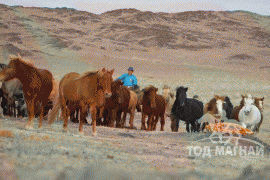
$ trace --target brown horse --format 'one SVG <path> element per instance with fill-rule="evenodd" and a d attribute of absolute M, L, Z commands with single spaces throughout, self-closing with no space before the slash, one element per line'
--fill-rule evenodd
<path fill-rule="evenodd" d="M 52 83 L 53 76 L 48 70 L 35 68 L 33 64 L 23 61 L 19 55 L 10 58 L 10 61 L 6 68 L 3 69 L 0 73 L 0 82 L 8 81 L 15 78 L 19 79 L 23 85 L 23 91 L 25 100 L 27 105 L 28 115 L 28 121 L 25 127 L 28 129 L 33 129 L 33 121 L 36 101 L 41 101 L 42 104 L 39 122 L 39 128 L 43 127 L 42 126 L 42 122 L 44 109 L 48 102 L 48 97 L 49 97 L 53 87 L 53 81 Z"/>
<path fill-rule="evenodd" d="M 53 106 L 53 99 L 59 91 L 59 82 L 57 81 L 53 78 L 52 80 L 53 84 L 53 88 L 50 95 L 48 99 L 48 103 L 45 108 L 43 115 L 44 119 L 48 117 L 47 116 L 50 110 L 52 110 Z M 35 107 L 35 117 L 39 117 L 40 115 L 41 102 L 39 101 L 37 101 Z"/>
<path fill-rule="evenodd" d="M 147 130 L 150 131 L 155 130 L 155 127 L 158 121 L 159 117 L 161 118 L 161 127 L 160 131 L 164 131 L 165 119 L 165 108 L 166 104 L 165 99 L 164 97 L 158 94 L 157 95 L 158 88 L 153 87 L 155 86 L 150 85 L 144 89 L 144 92 L 142 100 L 142 113 L 141 128 L 142 130 L 146 130 L 145 122 L 146 116 L 148 116 L 148 120 L 147 123 L 148 127 Z M 153 119 L 155 115 L 156 117 L 157 118 Z"/>
<path fill-rule="evenodd" d="M 114 70 L 109 71 L 104 68 L 99 71 L 93 71 L 87 72 L 81 75 L 74 73 L 70 73 L 65 76 L 60 82 L 59 87 L 59 95 L 55 101 L 54 100 L 55 104 L 52 111 L 50 119 L 50 125 L 54 121 L 58 112 L 60 108 L 61 103 L 62 114 L 64 119 L 64 123 L 63 125 L 64 131 L 68 131 L 67 130 L 68 117 L 72 111 L 76 110 L 77 107 L 79 107 L 80 118 L 80 122 L 79 129 L 80 134 L 83 134 L 83 121 L 86 117 L 87 112 L 87 108 L 90 108 L 92 119 L 92 133 L 95 137 L 97 135 L 96 130 L 96 126 L 97 112 L 100 105 L 105 102 L 105 98 L 109 98 L 111 95 L 111 84 L 113 80 L 112 77 Z"/>
<path fill-rule="evenodd" d="M 257 132 L 259 132 L 259 129 L 263 121 L 263 112 L 264 108 L 263 105 L 264 97 L 262 98 L 258 98 L 254 97 L 254 102 L 256 107 L 260 110 L 261 116 L 261 120 L 259 124 L 257 126 Z"/>
<path fill-rule="evenodd" d="M 121 124 L 121 127 L 124 128 L 126 120 L 126 116 L 128 112 L 130 114 L 130 118 L 129 122 L 130 126 L 130 129 L 133 129 L 133 124 L 135 109 L 137 109 L 137 112 L 141 112 L 141 108 L 139 103 L 138 100 L 136 93 L 134 91 L 130 91 L 130 99 L 128 108 L 125 111 L 124 109 L 124 113 Z"/>
<path fill-rule="evenodd" d="M 239 116 L 238 116 L 241 109 L 243 108 L 244 104 L 244 98 L 247 96 L 240 95 L 242 96 L 242 100 L 241 100 L 239 105 L 234 107 L 233 110 L 233 116 L 235 120 L 239 121 Z"/>

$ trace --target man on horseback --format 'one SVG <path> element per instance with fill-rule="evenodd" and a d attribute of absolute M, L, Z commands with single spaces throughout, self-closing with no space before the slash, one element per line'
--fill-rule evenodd
<path fill-rule="evenodd" d="M 135 89 L 139 88 L 138 87 L 137 83 L 137 79 L 133 73 L 134 69 L 133 71 L 133 67 L 129 67 L 128 69 L 128 73 L 124 74 L 118 78 L 116 78 L 120 80 L 124 83 L 123 86 L 132 87 Z"/>

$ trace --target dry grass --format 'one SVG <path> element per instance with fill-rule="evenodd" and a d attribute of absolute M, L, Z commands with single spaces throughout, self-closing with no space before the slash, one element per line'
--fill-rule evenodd
<path fill-rule="evenodd" d="M 0 135 L 1 137 L 5 137 L 14 138 L 14 135 L 11 131 L 7 130 L 2 130 L 1 132 L 0 130 Z"/>
<path fill-rule="evenodd" d="M 39 142 L 46 141 L 55 141 L 55 139 L 51 138 L 47 135 L 42 137 L 38 137 L 35 135 L 30 135 L 30 137 L 24 139 L 27 141 L 35 141 Z"/>

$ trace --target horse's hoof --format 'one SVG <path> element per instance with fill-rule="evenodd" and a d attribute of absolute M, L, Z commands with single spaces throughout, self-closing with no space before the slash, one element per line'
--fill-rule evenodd
<path fill-rule="evenodd" d="M 97 132 L 93 132 L 92 135 L 94 137 L 98 136 L 97 135 Z"/>
<path fill-rule="evenodd" d="M 69 131 L 67 129 L 63 129 L 62 132 L 67 133 Z"/>
<path fill-rule="evenodd" d="M 33 126 L 29 125 L 26 125 L 25 128 L 27 130 L 33 130 Z"/>
<path fill-rule="evenodd" d="M 81 136 L 84 136 L 84 133 L 82 132 L 77 133 Z"/>

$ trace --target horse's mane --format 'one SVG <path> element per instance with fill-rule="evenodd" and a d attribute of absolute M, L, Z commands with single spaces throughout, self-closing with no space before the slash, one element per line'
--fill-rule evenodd
<path fill-rule="evenodd" d="M 212 98 L 205 106 L 206 112 L 211 111 L 213 107 L 216 103 L 216 99 L 214 98 Z"/>
<path fill-rule="evenodd" d="M 171 88 L 167 85 L 164 85 L 162 89 L 169 89 Z"/>
<path fill-rule="evenodd" d="M 21 59 L 23 58 L 19 55 L 15 56 L 17 55 L 10 55 L 10 61 L 18 60 L 23 63 L 31 67 L 35 68 L 35 66 L 33 60 L 27 59 Z"/>
<path fill-rule="evenodd" d="M 85 78 L 90 76 L 97 75 L 100 77 L 103 76 L 103 72 L 102 72 L 99 70 L 95 70 L 93 71 L 89 71 L 84 73 L 77 78 L 75 79 L 77 80 Z"/>
<path fill-rule="evenodd" d="M 149 87 L 144 88 L 144 92 L 148 92 L 152 90 L 156 91 L 154 90 L 158 89 L 152 85 L 147 86 Z"/>
<path fill-rule="evenodd" d="M 231 106 L 233 109 L 233 104 L 231 102 L 229 97 L 227 96 L 225 96 L 224 102 L 225 100 L 228 104 L 230 108 Z"/>

